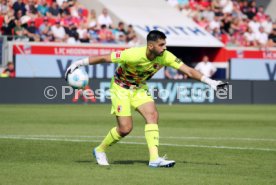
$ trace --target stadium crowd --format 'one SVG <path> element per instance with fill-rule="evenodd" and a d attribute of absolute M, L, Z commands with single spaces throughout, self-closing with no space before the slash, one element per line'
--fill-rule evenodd
<path fill-rule="evenodd" d="M 261 6 L 257 7 L 255 0 L 167 0 L 170 5 L 176 7 L 180 11 L 187 16 L 191 18 L 200 26 L 227 45 L 230 46 L 239 46 L 248 47 L 252 46 L 257 47 L 276 47 L 276 24 L 271 18 L 271 17 L 264 12 L 264 8 Z"/>
<path fill-rule="evenodd" d="M 64 42 L 72 44 L 79 43 L 99 43 L 103 44 L 108 43 L 115 43 L 128 44 L 131 46 L 139 45 L 139 41 L 132 25 L 126 25 L 122 22 L 119 22 L 118 26 L 114 25 L 112 20 L 108 13 L 108 9 L 103 9 L 101 14 L 97 16 L 95 10 L 89 10 L 83 6 L 76 0 L 17 0 L 13 1 L 1 0 L 0 9 L 0 23 L 2 35 L 7 35 L 9 39 L 32 41 L 51 42 Z"/>
<path fill-rule="evenodd" d="M 76 0 L 1 0 L 0 9 L 0 17 L 1 35 L 9 35 L 9 39 L 48 42 L 64 42 L 72 44 L 79 43 L 99 43 L 103 44 L 108 43 L 127 44 L 131 46 L 139 45 L 139 40 L 131 24 L 126 26 L 124 22 L 120 22 L 115 26 L 111 17 L 110 17 L 107 9 L 103 9 L 101 14 L 97 15 L 95 9 L 89 10 Z M 276 23 L 272 21 L 271 17 L 264 13 L 264 7 L 257 7 L 255 0 L 167 0 L 169 4 L 176 7 L 187 16 L 191 17 L 197 24 L 205 29 L 213 35 L 229 46 L 233 46 L 276 47 Z"/>

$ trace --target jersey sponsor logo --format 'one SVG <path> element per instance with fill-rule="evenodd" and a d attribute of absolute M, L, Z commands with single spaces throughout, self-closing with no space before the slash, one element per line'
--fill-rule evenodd
<path fill-rule="evenodd" d="M 177 63 L 182 63 L 182 60 L 178 58 L 176 58 L 175 61 Z"/>
<path fill-rule="evenodd" d="M 121 57 L 121 52 L 119 51 L 118 50 L 115 54 L 115 56 L 117 59 Z"/>

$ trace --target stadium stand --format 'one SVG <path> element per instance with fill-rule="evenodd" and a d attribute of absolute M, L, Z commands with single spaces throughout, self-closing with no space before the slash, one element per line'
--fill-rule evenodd
<path fill-rule="evenodd" d="M 57 1 L 51 0 L 22 0 L 10 1 L 2 0 L 0 8 L 0 23 L 2 35 L 8 35 L 10 40 L 52 42 L 64 42 L 72 44 L 77 43 L 123 44 L 136 45 L 140 43 L 138 37 L 133 29 L 130 31 L 125 31 L 126 26 L 132 28 L 132 25 L 125 25 L 123 21 L 117 26 L 109 15 L 108 9 L 104 8 L 100 10 L 91 9 L 91 10 L 76 0 L 61 0 Z M 168 4 L 176 8 L 184 15 L 193 19 L 199 25 L 228 46 L 259 47 L 275 47 L 275 33 L 276 25 L 270 16 L 265 13 L 262 6 L 257 6 L 255 0 L 167 0 Z M 97 15 L 99 11 L 103 11 Z"/>
<path fill-rule="evenodd" d="M 271 17 L 264 12 L 264 8 L 261 6 L 257 6 L 255 0 L 208 0 L 167 0 L 168 4 L 169 4 L 177 9 L 186 16 L 192 18 L 198 25 L 202 27 L 209 32 L 214 36 L 223 42 L 228 46 L 259 47 L 275 47 L 275 33 L 276 25 L 273 21 Z"/>
<path fill-rule="evenodd" d="M 113 26 L 112 19 L 108 14 L 108 10 L 104 8 L 102 14 L 97 15 L 94 9 L 89 10 L 84 6 L 75 0 L 64 1 L 40 0 L 35 1 L 35 0 L 17 0 L 13 2 L 1 1 L 0 12 L 0 23 L 2 35 L 8 36 L 9 40 L 24 41 L 57 42 L 63 42 L 72 44 L 77 43 L 98 43 L 103 44 L 108 43 L 129 44 L 137 43 L 136 35 L 134 30 L 126 31 L 119 31 L 124 30 L 126 25 L 123 23 L 119 25 L 120 27 Z M 130 24 L 128 27 L 132 27 Z"/>

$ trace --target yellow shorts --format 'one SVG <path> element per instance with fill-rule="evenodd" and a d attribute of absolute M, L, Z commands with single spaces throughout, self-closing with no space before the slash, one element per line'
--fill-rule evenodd
<path fill-rule="evenodd" d="M 148 91 L 148 89 L 147 85 L 144 86 L 140 88 L 132 89 L 126 89 L 118 85 L 112 79 L 111 84 L 110 92 L 112 104 L 111 110 L 111 114 L 115 114 L 117 116 L 131 116 L 131 106 L 135 109 L 141 105 L 148 102 L 152 102 L 154 101 L 152 97 Z"/>

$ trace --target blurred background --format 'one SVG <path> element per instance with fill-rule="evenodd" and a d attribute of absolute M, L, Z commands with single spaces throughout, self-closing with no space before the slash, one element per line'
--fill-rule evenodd
<path fill-rule="evenodd" d="M 203 84 L 191 80 L 177 71 L 169 68 L 161 69 L 149 83 L 152 88 L 165 89 L 169 91 L 170 96 L 156 99 L 158 103 L 198 103 L 208 104 L 219 103 L 272 104 L 276 103 L 275 93 L 276 89 L 276 21 L 276 14 L 273 9 L 276 5 L 276 1 L 266 0 L 152 0 L 129 1 L 125 0 L 92 0 L 1 0 L 0 9 L 0 25 L 1 29 L 0 44 L 0 103 L 105 103 L 109 102 L 108 98 L 101 96 L 90 101 L 82 97 L 81 91 L 76 97 L 71 94 L 65 97 L 61 94 L 68 89 L 61 88 L 67 85 L 63 78 L 66 69 L 74 60 L 88 56 L 96 56 L 131 47 L 145 45 L 145 37 L 150 30 L 157 29 L 164 32 L 167 36 L 168 49 L 188 65 L 193 67 L 211 78 L 229 81 L 232 86 L 232 94 L 223 99 L 218 98 L 213 94 L 210 99 L 188 96 L 181 99 L 176 96 L 176 87 L 180 85 L 190 90 L 205 90 L 209 88 Z M 117 66 L 112 64 L 85 67 L 91 79 L 88 89 L 108 89 L 110 80 Z M 48 85 L 55 87 L 57 94 L 55 98 L 45 98 L 45 89 Z"/>

